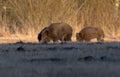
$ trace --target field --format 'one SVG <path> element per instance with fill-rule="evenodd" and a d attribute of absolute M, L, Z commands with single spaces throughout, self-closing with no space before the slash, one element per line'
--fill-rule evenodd
<path fill-rule="evenodd" d="M 119 8 L 120 1 L 118 0 L 0 0 L 0 77 L 120 77 L 120 72 L 119 74 L 120 68 L 120 6 Z M 42 43 L 38 43 L 37 36 L 40 31 L 51 23 L 56 23 L 58 22 L 64 22 L 69 24 L 73 29 L 72 42 L 56 43 L 47 43 L 49 44 Z M 105 42 L 96 42 L 93 38 L 92 42 L 88 42 L 84 43 L 76 42 L 76 33 L 80 31 L 81 29 L 85 27 L 86 26 L 96 26 L 102 28 L 105 34 Z"/>
<path fill-rule="evenodd" d="M 46 44 L 42 43 L 32 43 L 28 42 L 28 43 L 21 42 L 18 42 L 14 43 L 6 43 L 0 44 L 0 76 L 3 77 L 119 77 L 120 75 L 119 70 L 120 72 L 120 43 L 118 42 L 99 42 L 79 43 L 75 42 L 57 43 L 50 43 Z"/>

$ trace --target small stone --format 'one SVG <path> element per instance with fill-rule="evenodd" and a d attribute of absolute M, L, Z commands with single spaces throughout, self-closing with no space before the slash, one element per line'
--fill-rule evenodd
<path fill-rule="evenodd" d="M 25 51 L 25 49 L 21 46 L 17 48 L 17 51 Z"/>

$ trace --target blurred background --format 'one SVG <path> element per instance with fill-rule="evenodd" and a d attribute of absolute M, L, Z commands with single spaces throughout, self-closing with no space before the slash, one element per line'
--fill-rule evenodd
<path fill-rule="evenodd" d="M 33 41 L 37 41 L 37 34 L 46 26 L 51 23 L 58 22 L 65 22 L 71 25 L 73 29 L 73 40 L 75 40 L 75 36 L 76 32 L 79 32 L 84 26 L 88 25 L 101 27 L 104 30 L 106 37 L 111 38 L 120 38 L 120 15 L 119 0 L 0 0 L 0 37 L 8 37 L 6 38 L 13 36 L 12 40 L 13 39 L 18 38 L 20 41 L 23 38 L 28 37 L 25 39 L 29 40 L 33 38 L 32 42 Z"/>

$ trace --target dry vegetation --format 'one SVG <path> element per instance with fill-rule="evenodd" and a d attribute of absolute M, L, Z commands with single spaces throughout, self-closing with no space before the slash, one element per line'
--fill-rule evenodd
<path fill-rule="evenodd" d="M 116 6 L 116 4 L 119 5 L 119 0 L 0 0 L 0 28 L 0 36 L 3 37 L 7 37 L 7 39 L 9 39 L 8 37 L 13 37 L 12 39 L 24 40 L 37 42 L 37 35 L 40 30 L 47 25 L 52 22 L 66 22 L 72 26 L 74 30 L 73 36 L 73 40 L 75 40 L 75 33 L 77 32 L 86 25 L 93 25 L 101 27 L 105 32 L 106 37 L 111 38 L 119 38 L 120 36 L 120 21 L 119 6 Z M 4 40 L 0 41 L 1 42 Z"/>

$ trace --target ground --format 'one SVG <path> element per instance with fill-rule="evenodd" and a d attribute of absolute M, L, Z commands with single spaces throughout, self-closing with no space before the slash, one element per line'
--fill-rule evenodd
<path fill-rule="evenodd" d="M 120 72 L 120 42 L 100 42 L 80 43 L 73 42 L 61 43 L 50 43 L 46 44 L 40 43 L 31 43 L 17 42 L 15 43 L 6 43 L 0 44 L 0 77 L 119 77 L 120 75 L 119 70 Z"/>

